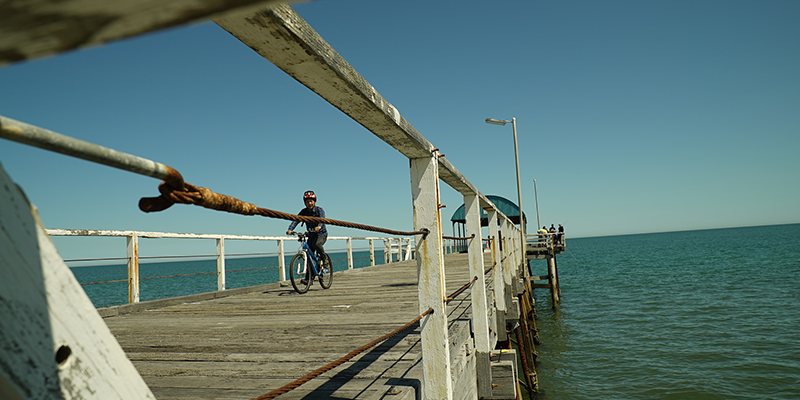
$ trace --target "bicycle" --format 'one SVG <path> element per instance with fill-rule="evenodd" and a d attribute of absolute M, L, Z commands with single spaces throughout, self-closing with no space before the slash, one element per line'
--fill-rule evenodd
<path fill-rule="evenodd" d="M 301 246 L 297 253 L 292 259 L 289 266 L 290 270 L 290 278 L 292 285 L 296 292 L 302 294 L 307 292 L 316 277 L 323 289 L 329 289 L 332 283 L 333 269 L 330 257 L 326 255 L 326 259 L 321 268 L 319 258 L 315 251 L 310 248 L 307 242 L 307 234 L 299 232 L 294 232 L 298 237 L 298 241 L 301 242 Z"/>

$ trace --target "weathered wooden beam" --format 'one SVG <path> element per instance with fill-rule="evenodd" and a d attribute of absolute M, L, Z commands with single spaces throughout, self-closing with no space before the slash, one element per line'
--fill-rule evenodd
<path fill-rule="evenodd" d="M 72 273 L 59 256 L 36 213 L 22 192 L 0 166 L 0 216 L 0 296 L 0 399 L 151 399 L 155 398 L 102 319 Z"/>
<path fill-rule="evenodd" d="M 380 95 L 375 88 L 371 85 L 303 19 L 287 5 L 268 6 L 257 11 L 249 11 L 212 18 L 216 23 L 299 82 L 313 91 L 391 146 L 410 159 L 428 157 L 435 147 L 401 116 L 398 110 Z M 443 156 L 438 159 L 440 179 L 463 195 L 474 194 L 479 195 L 482 206 L 495 208 L 491 201 L 482 194 Z"/>
<path fill-rule="evenodd" d="M 219 14 L 279 2 L 275 0 L 118 0 L 12 0 L 0 2 L 0 66 L 11 63 L 37 58 L 83 47 L 92 46 L 157 30 L 206 19 Z"/>

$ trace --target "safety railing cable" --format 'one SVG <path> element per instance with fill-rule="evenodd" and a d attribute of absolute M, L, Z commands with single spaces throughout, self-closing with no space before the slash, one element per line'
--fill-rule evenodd
<path fill-rule="evenodd" d="M 460 294 L 470 287 L 478 278 L 474 277 L 471 281 L 464 285 L 455 292 L 450 296 L 445 299 L 446 302 L 449 302 L 453 300 Z"/>
<path fill-rule="evenodd" d="M 416 231 L 399 231 L 361 224 L 325 218 L 301 216 L 258 207 L 233 197 L 216 193 L 209 189 L 187 183 L 178 171 L 164 164 L 104 147 L 8 118 L 0 116 L 0 137 L 10 140 L 120 169 L 163 180 L 159 187 L 160 196 L 140 199 L 139 208 L 145 212 L 163 211 L 176 203 L 191 204 L 211 209 L 245 215 L 256 215 L 308 223 L 320 223 L 389 234 L 407 236 L 420 234 L 424 236 L 428 233 L 427 229 Z"/>
<path fill-rule="evenodd" d="M 472 236 L 462 237 L 444 236 L 442 236 L 442 239 L 457 240 L 464 240 L 471 239 L 475 237 L 475 234 L 470 235 Z"/>
<path fill-rule="evenodd" d="M 261 396 L 253 400 L 263 400 L 272 399 L 282 394 L 287 393 L 316 377 L 346 362 L 362 352 L 409 328 L 422 319 L 426 315 L 433 313 L 433 309 L 431 307 L 423 313 L 401 327 L 349 353 L 343 357 L 316 370 L 311 372 L 300 378 L 292 382 Z M 478 278 L 474 277 L 471 281 L 461 287 L 444 300 L 448 303 L 469 288 Z"/>
<path fill-rule="evenodd" d="M 363 346 L 354 350 L 343 357 L 316 370 L 311 372 L 300 378 L 292 382 L 270 392 L 254 399 L 255 400 L 263 400 L 272 399 L 280 395 L 288 392 L 296 388 L 322 374 L 346 362 L 366 350 L 392 337 L 409 328 L 419 321 L 427 315 L 433 313 L 433 309 L 431 307 L 414 319 L 410 321 L 401 327 L 387 334 L 382 336 Z"/>

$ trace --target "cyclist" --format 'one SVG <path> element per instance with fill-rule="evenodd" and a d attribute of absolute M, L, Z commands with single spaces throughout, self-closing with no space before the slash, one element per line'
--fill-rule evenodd
<path fill-rule="evenodd" d="M 308 244 L 311 249 L 318 253 L 320 261 L 320 271 L 326 267 L 328 257 L 324 250 L 323 246 L 327 239 L 328 234 L 325 223 L 306 223 L 306 227 L 308 231 Z M 314 192 L 309 190 L 303 193 L 303 199 L 305 206 L 297 215 L 325 218 L 325 213 L 323 209 L 316 205 L 316 196 Z M 293 229 L 300 223 L 294 220 L 289 226 L 286 234 L 289 235 L 293 234 Z"/>

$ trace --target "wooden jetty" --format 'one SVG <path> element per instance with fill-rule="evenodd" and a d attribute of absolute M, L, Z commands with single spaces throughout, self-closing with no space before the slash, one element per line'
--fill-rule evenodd
<path fill-rule="evenodd" d="M 173 398 L 250 398 L 289 381 L 310 367 L 321 365 L 416 316 L 423 316 L 417 325 L 284 396 L 311 398 L 420 398 L 433 400 L 463 398 L 508 399 L 520 397 L 519 382 L 535 390 L 536 326 L 532 291 L 535 284 L 526 267 L 529 255 L 523 226 L 516 226 L 388 101 L 287 5 L 272 2 L 157 1 L 39 0 L 23 4 L 17 1 L 0 3 L 0 66 L 208 18 L 408 158 L 413 212 L 414 262 L 338 273 L 332 289 L 299 296 L 275 284 L 252 291 L 234 289 L 179 304 L 158 303 L 162 307 L 151 309 L 132 295 L 133 304 L 97 312 L 59 255 L 25 194 L 0 167 L 0 318 L 0 399 L 138 399 Z M 173 167 L 73 138 L 0 115 L 0 137 L 162 180 L 168 193 L 194 190 Z M 468 254 L 444 257 L 439 183 L 448 185 L 464 197 Z M 200 204 L 206 196 L 181 196 L 199 201 L 196 205 L 233 212 L 232 203 L 252 211 L 257 207 L 232 198 Z M 492 263 L 486 264 L 479 216 L 488 216 Z M 448 290 L 473 280 L 466 299 L 447 300 Z M 145 212 L 163 210 L 175 202 L 163 196 L 145 203 Z M 553 293 L 559 292 L 554 260 L 547 278 Z M 137 265 L 129 265 L 131 275 L 139 274 Z M 519 353 L 509 348 L 515 338 Z M 493 265 L 489 280 L 484 270 Z M 128 244 L 136 252 L 134 238 Z"/>
<path fill-rule="evenodd" d="M 253 399 L 299 378 L 394 330 L 419 315 L 416 261 L 411 260 L 335 273 L 333 286 L 325 291 L 316 283 L 307 294 L 299 295 L 290 288 L 277 283 L 232 291 L 227 297 L 217 298 L 210 294 L 148 302 L 101 309 L 105 321 L 158 400 L 207 399 Z M 415 399 L 421 380 L 421 349 L 419 323 L 411 328 L 279 398 L 370 398 Z M 451 347 L 450 356 L 455 374 L 474 376 L 474 359 L 470 363 L 466 355 L 475 351 L 469 336 L 470 301 L 468 292 L 451 301 L 447 308 Z M 452 254 L 445 257 L 448 294 L 454 292 L 470 281 L 467 254 Z M 454 385 L 454 398 L 476 398 L 476 393 L 464 393 L 471 385 Z M 498 383 L 515 383 L 512 376 L 496 376 Z M 496 373 L 512 373 L 514 369 L 498 367 Z M 491 254 L 487 253 L 486 263 L 491 266 Z"/>

